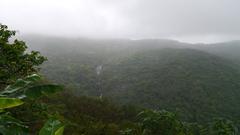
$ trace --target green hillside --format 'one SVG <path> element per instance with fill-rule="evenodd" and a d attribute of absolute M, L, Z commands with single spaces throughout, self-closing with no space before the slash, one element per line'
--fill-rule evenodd
<path fill-rule="evenodd" d="M 209 46 L 193 46 L 175 41 L 169 40 L 103 40 L 52 38 L 41 37 L 33 39 L 29 42 L 34 45 L 29 48 L 24 41 L 15 39 L 16 31 L 9 30 L 7 26 L 0 23 L 0 135 L 124 135 L 239 135 L 240 123 L 240 68 L 238 54 L 239 45 L 231 43 L 229 47 L 225 43 Z M 35 48 L 43 52 L 47 57 L 43 56 L 39 51 L 30 51 Z"/>
<path fill-rule="evenodd" d="M 228 50 L 237 50 L 238 45 L 233 46 L 229 46 L 225 43 L 213 45 L 192 45 L 169 40 L 102 40 L 80 39 L 49 38 L 41 37 L 28 37 L 27 41 L 31 48 L 35 48 L 39 50 L 48 57 L 48 61 L 42 67 L 41 73 L 46 76 L 49 80 L 66 85 L 68 88 L 73 89 L 75 95 L 96 96 L 101 96 L 111 98 L 117 103 L 123 104 L 128 103 L 140 106 L 157 109 L 168 109 L 180 113 L 186 119 L 194 121 L 206 120 L 213 116 L 238 117 L 240 101 L 238 100 L 240 87 L 239 82 L 239 67 L 233 57 L 237 58 L 237 53 L 232 53 Z M 97 70 L 100 66 L 101 73 L 97 75 Z M 173 48 L 171 49 L 163 49 L 165 48 Z"/>
<path fill-rule="evenodd" d="M 111 65 L 107 65 L 103 73 L 104 82 L 103 87 L 103 95 L 112 97 L 118 102 L 135 104 L 150 108 L 160 109 L 165 108 L 185 114 L 187 114 L 188 119 L 195 121 L 203 120 L 207 117 L 211 117 L 216 115 L 227 116 L 231 116 L 235 117 L 239 116 L 240 94 L 240 73 L 236 65 L 219 57 L 203 52 L 190 49 L 164 49 L 162 50 L 157 50 L 140 53 L 123 60 L 117 64 Z"/>

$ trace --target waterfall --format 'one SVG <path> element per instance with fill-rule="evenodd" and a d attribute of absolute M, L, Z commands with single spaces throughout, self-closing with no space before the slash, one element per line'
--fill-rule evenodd
<path fill-rule="evenodd" d="M 100 75 L 102 71 L 103 67 L 102 65 L 98 65 L 96 68 L 97 79 L 96 86 L 97 84 L 97 89 L 99 96 L 100 99 L 102 99 L 102 95 L 101 84 L 101 80 Z"/>

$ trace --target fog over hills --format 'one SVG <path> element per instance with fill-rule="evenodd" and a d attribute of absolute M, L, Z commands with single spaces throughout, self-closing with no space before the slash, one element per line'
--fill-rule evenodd
<path fill-rule="evenodd" d="M 240 84 L 238 80 L 240 80 L 240 59 L 239 55 L 240 49 L 240 42 L 236 41 L 213 44 L 192 44 L 179 42 L 174 40 L 158 39 L 145 39 L 139 40 L 117 39 L 94 39 L 78 38 L 74 39 L 53 37 L 35 36 L 27 36 L 23 37 L 31 48 L 39 50 L 48 57 L 49 61 L 42 66 L 42 73 L 50 80 L 67 85 L 69 88 L 74 89 L 74 93 L 78 95 L 97 96 L 101 96 L 115 99 L 114 101 L 122 104 L 129 103 L 149 108 L 160 109 L 164 108 L 179 112 L 181 114 L 189 114 L 184 118 L 194 121 L 201 121 L 214 116 L 229 116 L 238 117 L 238 109 L 236 109 L 240 102 L 239 98 L 240 94 Z"/>
<path fill-rule="evenodd" d="M 127 52 L 130 51 L 143 50 L 147 49 L 166 48 L 190 48 L 202 50 L 207 52 L 221 56 L 232 60 L 237 60 L 237 62 L 240 58 L 239 56 L 240 54 L 239 52 L 240 48 L 240 41 L 238 40 L 217 43 L 211 44 L 195 44 L 180 42 L 176 40 L 164 39 L 140 39 L 136 40 L 126 39 L 102 39 L 80 38 L 71 38 L 52 36 L 30 35 L 25 35 L 20 37 L 20 38 L 25 40 L 30 46 L 31 49 L 35 49 L 40 51 L 44 51 L 42 53 L 48 52 L 51 47 L 53 50 L 56 45 L 59 49 L 58 51 L 64 50 L 65 51 L 77 51 L 81 52 L 86 50 L 83 49 L 88 49 L 90 52 L 96 49 L 101 50 L 108 50 L 109 52 L 114 51 L 118 51 L 123 50 Z M 66 48 L 69 47 L 68 49 L 63 49 Z"/>
<path fill-rule="evenodd" d="M 115 135 L 240 135 L 240 7 L 240 0 L 0 0 L 0 135 Z"/>

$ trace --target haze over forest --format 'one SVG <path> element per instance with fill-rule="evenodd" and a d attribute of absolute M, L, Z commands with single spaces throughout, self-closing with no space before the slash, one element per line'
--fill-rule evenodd
<path fill-rule="evenodd" d="M 0 0 L 0 135 L 134 135 L 240 135 L 240 15 L 239 0 L 108 0 Z"/>

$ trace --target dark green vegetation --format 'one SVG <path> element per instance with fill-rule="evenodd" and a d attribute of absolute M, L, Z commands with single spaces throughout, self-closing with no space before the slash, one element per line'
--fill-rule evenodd
<path fill-rule="evenodd" d="M 0 59 L 1 63 L 0 68 L 0 74 L 1 78 L 0 83 L 0 135 L 25 135 L 30 133 L 29 128 L 41 121 L 42 124 L 46 118 L 50 118 L 46 123 L 42 129 L 40 130 L 39 135 L 62 135 L 64 130 L 64 125 L 61 121 L 57 119 L 52 116 L 50 117 L 51 113 L 45 113 L 49 116 L 39 114 L 42 110 L 40 106 L 38 113 L 33 113 L 34 108 L 36 108 L 32 106 L 41 105 L 37 102 L 39 98 L 58 92 L 64 89 L 58 85 L 44 83 L 39 75 L 34 74 L 32 73 L 37 72 L 37 68 L 34 66 L 38 66 L 46 60 L 39 52 L 32 51 L 31 53 L 27 53 L 26 50 L 27 47 L 23 41 L 14 40 L 13 44 L 9 41 L 11 37 L 15 35 L 15 31 L 8 30 L 8 27 L 0 24 Z M 18 114 L 23 110 L 16 108 L 20 106 L 24 109 L 24 113 L 29 115 L 23 115 L 24 117 Z M 26 119 L 27 117 L 36 115 L 30 119 Z M 33 131 L 35 135 L 38 131 Z M 4 90 L 3 87 L 7 87 Z"/>
<path fill-rule="evenodd" d="M 238 121 L 239 91 L 239 70 L 237 64 L 224 58 L 200 51 L 190 49 L 186 49 L 189 45 L 168 40 L 142 40 L 138 41 L 122 40 L 70 40 L 54 38 L 42 38 L 40 37 L 28 42 L 36 44 L 32 48 L 38 49 L 44 54 L 49 57 L 49 61 L 42 66 L 42 73 L 48 77 L 48 82 L 38 75 L 32 73 L 38 73 L 39 65 L 47 59 L 37 52 L 27 53 L 25 42 L 15 40 L 12 44 L 7 40 L 15 33 L 8 30 L 6 26 L 1 26 L 2 30 L 0 34 L 1 40 L 0 53 L 1 66 L 0 71 L 2 78 L 0 85 L 3 87 L 0 92 L 0 134 L 7 135 L 24 135 L 28 134 L 51 135 L 59 135 L 63 134 L 70 135 L 238 135 Z M 64 89 L 62 86 L 49 83 L 49 80 L 68 85 L 62 93 L 58 92 Z M 81 42 L 83 46 L 78 46 L 75 42 Z M 41 49 L 39 44 L 45 44 Z M 7 64 L 11 68 L 5 68 Z M 164 109 L 171 110 L 166 112 Z M 167 47 L 172 49 L 163 49 Z M 15 70 L 14 74 L 10 73 Z M 99 41 L 100 45 L 96 45 Z M 23 65 L 19 62 L 22 61 Z"/>
<path fill-rule="evenodd" d="M 79 39 L 64 39 L 40 37 L 38 40 L 35 36 L 26 38 L 29 43 L 34 45 L 33 48 L 39 49 L 48 56 L 49 60 L 43 67 L 42 73 L 50 79 L 56 82 L 65 84 L 70 88 L 75 90 L 74 94 L 78 95 L 93 96 L 101 96 L 111 98 L 117 103 L 126 104 L 132 104 L 144 107 L 156 109 L 167 109 L 178 113 L 184 119 L 190 121 L 197 121 L 204 122 L 215 116 L 220 116 L 232 119 L 239 117 L 240 75 L 239 61 L 240 43 L 238 41 L 208 45 L 191 45 L 169 40 L 101 40 Z M 41 43 L 46 45 L 40 47 Z"/>
<path fill-rule="evenodd" d="M 0 88 L 2 88 L 11 83 L 17 79 L 31 74 L 37 72 L 38 69 L 35 67 L 43 63 L 43 62 L 47 59 L 42 56 L 37 51 L 33 51 L 30 53 L 24 53 L 27 48 L 27 47 L 23 41 L 15 40 L 12 43 L 8 40 L 13 36 L 14 36 L 16 32 L 7 29 L 7 26 L 4 25 L 0 25 L 0 45 L 1 43 L 0 50 Z"/>
<path fill-rule="evenodd" d="M 118 101 L 125 103 L 137 104 L 148 108 L 161 109 L 167 109 L 178 112 L 181 114 L 188 114 L 182 116 L 189 120 L 194 121 L 199 121 L 206 120 L 214 116 L 222 116 L 235 118 L 239 117 L 240 89 L 240 73 L 237 65 L 221 58 L 210 54 L 199 51 L 188 49 L 164 49 L 160 50 L 155 50 L 139 53 L 123 60 L 116 64 L 108 66 L 105 66 L 105 70 L 103 73 L 103 95 L 111 96 Z"/>

